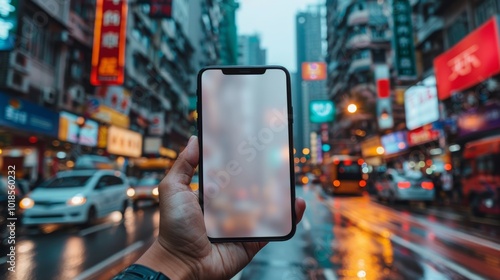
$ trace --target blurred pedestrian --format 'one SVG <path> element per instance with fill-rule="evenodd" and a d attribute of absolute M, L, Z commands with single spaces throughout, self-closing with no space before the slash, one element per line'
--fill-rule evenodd
<path fill-rule="evenodd" d="M 192 192 L 189 185 L 199 161 L 198 137 L 192 136 L 186 148 L 180 155 L 167 175 L 159 185 L 160 209 L 160 224 L 158 237 L 147 251 L 132 265 L 123 270 L 123 271 L 113 279 L 168 279 L 202 279 L 229 279 L 235 275 L 244 268 L 267 242 L 244 242 L 211 244 L 207 236 L 203 215 L 196 193 Z M 305 209 L 305 201 L 297 197 L 295 204 L 295 209 L 298 221 L 300 221 Z"/>
<path fill-rule="evenodd" d="M 453 179 L 451 174 L 447 171 L 446 171 L 442 173 L 441 177 L 443 194 L 444 194 L 444 204 L 449 205 L 453 196 Z"/>

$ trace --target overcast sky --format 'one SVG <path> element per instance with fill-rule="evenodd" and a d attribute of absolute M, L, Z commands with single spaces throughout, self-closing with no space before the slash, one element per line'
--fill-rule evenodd
<path fill-rule="evenodd" d="M 295 17 L 298 11 L 305 10 L 309 4 L 325 3 L 323 0 L 239 0 L 240 7 L 237 11 L 237 18 L 238 34 L 252 34 L 257 33 L 261 35 L 261 42 L 263 47 L 267 49 L 267 64 L 275 64 L 284 66 L 292 72 L 296 71 L 296 57 L 295 52 L 296 48 L 295 35 Z"/>

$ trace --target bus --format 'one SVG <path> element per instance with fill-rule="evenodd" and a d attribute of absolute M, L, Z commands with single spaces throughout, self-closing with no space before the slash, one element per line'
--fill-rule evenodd
<path fill-rule="evenodd" d="M 469 205 L 472 213 L 477 216 L 481 216 L 487 214 L 500 214 L 500 135 L 491 137 L 467 143 L 465 146 L 463 154 L 462 175 L 461 181 L 463 188 L 462 188 L 465 203 Z"/>
<path fill-rule="evenodd" d="M 342 155 L 333 155 L 323 165 L 323 176 L 321 176 L 321 185 L 325 192 L 331 194 L 350 194 L 361 195 L 364 191 L 367 184 L 366 180 L 363 179 L 362 170 L 362 165 L 364 162 L 361 158 L 352 156 Z"/>

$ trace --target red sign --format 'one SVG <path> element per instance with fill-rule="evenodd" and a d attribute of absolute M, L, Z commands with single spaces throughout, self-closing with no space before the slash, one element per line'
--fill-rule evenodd
<path fill-rule="evenodd" d="M 150 17 L 153 18 L 171 18 L 172 16 L 172 0 L 151 0 L 150 5 Z"/>
<path fill-rule="evenodd" d="M 387 79 L 380 79 L 378 80 L 377 81 L 377 89 L 378 97 L 381 98 L 388 98 L 390 95 L 390 81 Z"/>
<path fill-rule="evenodd" d="M 326 78 L 327 71 L 326 70 L 326 64 L 322 62 L 305 62 L 303 63 L 302 64 L 302 79 L 306 81 L 310 81 L 325 80 Z"/>
<path fill-rule="evenodd" d="M 122 85 L 124 81 L 125 49 L 126 37 L 127 0 L 97 0 L 96 7 L 96 16 L 94 32 L 94 38 L 92 60 L 91 78 L 90 79 L 91 84 L 96 86 L 103 85 Z"/>
<path fill-rule="evenodd" d="M 488 21 L 467 36 L 448 51 L 437 57 L 434 61 L 439 99 L 441 100 L 449 98 L 454 92 L 466 89 L 500 72 L 500 44 L 497 17 L 494 17 Z"/>
<path fill-rule="evenodd" d="M 433 141 L 439 139 L 440 133 L 440 132 L 432 127 L 432 125 L 427 125 L 425 126 L 424 126 L 408 132 L 408 142 L 409 146 L 414 146 L 422 144 Z"/>

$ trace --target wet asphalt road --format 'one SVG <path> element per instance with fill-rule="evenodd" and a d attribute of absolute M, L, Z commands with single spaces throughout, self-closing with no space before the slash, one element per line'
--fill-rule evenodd
<path fill-rule="evenodd" d="M 293 238 L 286 242 L 272 243 L 262 250 L 246 268 L 232 279 L 434 279 L 497 279 L 500 274 L 500 226 L 492 219 L 474 220 L 459 214 L 433 209 L 424 209 L 418 206 L 398 206 L 394 208 L 371 201 L 369 197 L 332 197 L 324 195 L 318 187 L 297 187 L 297 194 L 307 201 L 307 211 Z M 158 223 L 158 211 L 153 207 L 146 207 L 136 212 L 127 210 L 125 222 L 120 222 L 121 217 L 118 213 L 100 221 L 97 225 L 86 228 L 71 226 L 44 226 L 41 231 L 23 229 L 18 233 L 16 273 L 7 272 L 4 258 L 0 260 L 0 279 L 108 279 L 132 262 L 146 249 L 157 233 Z"/>

